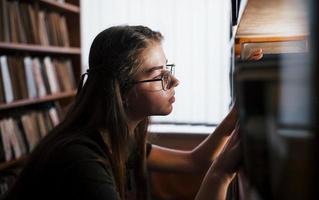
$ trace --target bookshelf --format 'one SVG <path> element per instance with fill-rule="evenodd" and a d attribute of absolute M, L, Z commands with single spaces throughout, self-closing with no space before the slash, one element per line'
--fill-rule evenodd
<path fill-rule="evenodd" d="M 71 1 L 68 3 L 61 3 L 51 0 L 40 0 L 39 2 L 40 4 L 45 6 L 50 9 L 53 9 L 64 12 L 68 12 L 78 14 L 80 13 L 80 9 L 78 0 L 76 1 Z"/>
<path fill-rule="evenodd" d="M 63 118 L 64 111 L 68 106 L 76 94 L 76 87 L 81 74 L 80 7 L 80 0 L 67 0 L 63 1 L 47 0 L 0 0 L 0 23 L 1 27 L 0 34 L 0 73 L 1 79 L 0 90 L 0 143 L 0 173 L 11 168 L 18 166 L 22 166 L 27 159 L 29 154 L 39 140 Z M 7 131 L 14 131 L 9 135 L 15 135 L 15 139 L 5 139 Z M 10 81 L 11 89 L 11 100 L 8 94 L 8 80 Z M 4 76 L 4 65 L 6 65 L 7 71 L 9 76 Z M 37 132 L 37 136 L 30 135 L 30 131 Z M 15 78 L 12 74 L 16 74 L 17 77 L 21 77 L 21 73 L 24 78 Z M 26 146 L 22 148 L 21 140 Z M 38 82 L 41 78 L 43 82 Z M 8 153 L 8 148 L 12 152 Z M 15 80 L 20 83 L 14 83 Z M 15 147 L 20 144 L 19 148 Z"/>
<path fill-rule="evenodd" d="M 44 97 L 40 98 L 26 99 L 14 101 L 14 102 L 1 105 L 0 106 L 0 112 L 4 110 L 7 110 L 13 108 L 21 107 L 29 105 L 43 103 L 43 102 L 58 101 L 64 99 L 73 98 L 76 93 L 76 91 L 72 91 L 70 92 L 63 92 L 56 94 L 52 95 L 48 95 Z"/>
<path fill-rule="evenodd" d="M 236 71 L 235 78 L 241 126 L 240 128 L 244 158 L 243 164 L 244 168 L 239 173 L 237 199 L 251 200 L 256 199 L 314 199 L 313 185 L 315 172 L 313 168 L 317 157 L 314 153 L 317 147 L 314 140 L 315 132 L 311 125 L 312 120 L 303 116 L 310 116 L 312 107 L 315 103 L 304 99 L 310 99 L 315 95 L 311 92 L 313 85 L 310 74 L 309 55 L 310 34 L 308 25 L 309 19 L 307 8 L 311 8 L 306 1 L 274 0 L 248 0 L 238 27 L 235 39 L 236 47 L 236 55 L 242 59 L 236 61 Z M 256 48 L 262 48 L 265 56 L 259 61 L 245 61 L 244 56 L 245 48 L 251 49 Z M 302 91 L 311 91 L 306 94 Z"/>
<path fill-rule="evenodd" d="M 287 0 L 248 0 L 245 8 L 243 11 L 242 17 L 236 31 L 235 42 L 235 55 L 240 56 L 243 50 L 243 44 L 248 43 L 254 43 L 261 44 L 265 43 L 274 44 L 281 42 L 303 41 L 307 46 L 308 35 L 307 12 L 304 3 L 296 1 L 290 2 Z M 268 53 L 268 51 L 272 51 L 274 49 L 264 47 L 264 53 Z M 298 46 L 300 51 L 305 51 L 303 46 Z M 282 47 L 288 43 L 283 43 Z"/>
<path fill-rule="evenodd" d="M 0 52 L 4 51 L 11 52 L 11 51 L 16 52 L 25 52 L 34 53 L 42 54 L 40 53 L 47 54 L 52 54 L 71 55 L 80 55 L 81 53 L 81 49 L 76 47 L 58 47 L 46 46 L 36 45 L 24 44 L 8 43 L 4 42 L 0 42 Z"/>
<path fill-rule="evenodd" d="M 9 168 L 10 168 L 23 165 L 23 163 L 27 161 L 27 157 L 26 155 L 21 157 L 17 159 L 16 159 L 6 162 L 2 163 L 0 166 L 0 171 L 3 171 Z"/>

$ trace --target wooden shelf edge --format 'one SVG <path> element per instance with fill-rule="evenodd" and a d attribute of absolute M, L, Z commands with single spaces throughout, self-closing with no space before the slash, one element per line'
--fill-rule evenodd
<path fill-rule="evenodd" d="M 27 159 L 30 156 L 26 155 L 21 156 L 20 158 L 8 161 L 7 161 L 0 163 L 0 171 L 3 171 L 14 166 L 23 164 Z"/>
<path fill-rule="evenodd" d="M 76 47 L 65 47 L 51 46 L 47 46 L 28 44 L 9 43 L 7 42 L 0 42 L 0 49 L 12 50 L 17 51 L 39 52 L 46 53 L 68 54 L 81 54 L 81 49 Z"/>
<path fill-rule="evenodd" d="M 284 36 L 276 35 L 242 35 L 237 34 L 235 38 L 239 40 L 263 40 L 276 41 L 276 40 L 280 41 L 285 40 L 302 40 L 310 36 L 309 35 L 309 34 L 304 33 L 306 34 L 294 35 L 288 35 Z"/>
<path fill-rule="evenodd" d="M 306 35 L 291 36 L 279 37 L 264 37 L 266 36 L 261 37 L 255 36 L 251 37 L 247 36 L 244 37 L 240 36 L 236 36 L 235 41 L 235 53 L 236 55 L 240 55 L 241 49 L 241 44 L 244 43 L 255 43 L 262 42 L 260 43 L 267 42 L 277 42 L 292 41 L 296 41 L 307 40 L 309 36 L 309 35 L 304 34 Z"/>
<path fill-rule="evenodd" d="M 73 97 L 76 95 L 76 91 L 71 91 L 73 92 L 64 92 L 56 94 L 50 95 L 44 97 L 29 99 L 24 99 L 15 101 L 11 103 L 8 103 L 0 105 L 0 111 L 17 107 L 21 107 L 23 106 L 35 104 L 47 102 Z"/>
<path fill-rule="evenodd" d="M 60 10 L 65 11 L 76 13 L 80 13 L 80 8 L 78 6 L 68 3 L 61 3 L 50 0 L 40 0 L 39 2 L 43 4 L 47 5 L 51 7 L 56 8 Z"/>

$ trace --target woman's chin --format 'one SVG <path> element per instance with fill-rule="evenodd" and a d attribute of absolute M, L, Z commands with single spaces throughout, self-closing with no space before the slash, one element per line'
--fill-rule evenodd
<path fill-rule="evenodd" d="M 170 107 L 169 107 L 166 109 L 156 113 L 157 114 L 153 114 L 159 116 L 164 116 L 168 115 L 172 112 L 173 108 L 171 105 Z"/>
<path fill-rule="evenodd" d="M 167 109 L 167 111 L 166 109 L 163 115 L 168 115 L 173 111 L 173 107 L 171 104 Z"/>

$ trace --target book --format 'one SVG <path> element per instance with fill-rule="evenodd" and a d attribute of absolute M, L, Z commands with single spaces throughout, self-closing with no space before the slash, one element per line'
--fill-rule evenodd
<path fill-rule="evenodd" d="M 2 0 L 0 0 L 0 12 L 1 10 L 0 15 L 0 27 L 2 27 L 2 29 L 0 31 L 0 41 L 4 41 L 4 30 L 3 32 L 4 27 L 4 23 L 3 23 L 4 21 L 3 17 L 4 18 L 2 11 L 3 7 L 3 3 Z"/>
<path fill-rule="evenodd" d="M 9 68 L 9 72 L 11 80 L 14 97 L 14 99 L 23 99 L 28 98 L 26 83 L 26 79 L 25 72 L 24 70 L 22 57 L 16 57 L 18 56 L 12 57 L 14 56 L 8 56 L 7 59 Z"/>
<path fill-rule="evenodd" d="M 17 75 L 17 67 L 15 59 L 11 56 L 7 56 L 8 69 L 10 78 L 11 78 L 11 82 L 13 95 L 14 100 L 22 99 L 21 93 L 19 85 L 19 77 Z"/>
<path fill-rule="evenodd" d="M 16 15 L 15 11 L 16 11 L 14 7 L 14 2 L 8 1 L 7 2 L 7 10 L 10 10 L 10 12 L 8 12 L 9 26 L 8 25 L 10 32 L 10 42 L 18 43 L 19 41 L 18 30 L 16 20 Z"/>
<path fill-rule="evenodd" d="M 5 102 L 8 103 L 12 102 L 14 99 L 13 93 L 12 86 L 11 76 L 10 76 L 8 67 L 7 56 L 1 56 L 0 59 L 1 67 L 2 77 L 4 89 L 5 98 Z"/>
<path fill-rule="evenodd" d="M 62 91 L 67 91 L 69 92 L 74 90 L 75 88 L 75 80 L 72 65 L 70 60 L 68 59 L 54 59 L 53 62 L 55 67 L 58 80 Z"/>
<path fill-rule="evenodd" d="M 0 104 L 6 103 L 5 102 L 5 95 L 3 83 L 3 77 L 2 79 L 3 74 L 2 76 L 1 65 L 1 61 L 0 63 Z"/>
<path fill-rule="evenodd" d="M 20 16 L 21 18 L 22 28 L 25 33 L 27 43 L 34 44 L 36 43 L 33 32 L 30 15 L 29 16 L 28 9 L 28 5 L 30 4 L 22 3 L 22 2 L 18 4 L 19 8 Z"/>
<path fill-rule="evenodd" d="M 60 25 L 60 19 L 59 14 L 55 12 L 52 12 L 49 14 L 53 29 L 54 34 L 56 38 L 55 37 L 56 43 L 56 45 L 59 46 L 64 46 L 61 34 Z"/>
<path fill-rule="evenodd" d="M 18 119 L 12 119 L 12 122 L 11 122 L 13 126 L 14 133 L 16 136 L 21 152 L 22 155 L 24 155 L 28 153 L 28 150 L 26 140 L 24 133 L 19 126 L 18 121 Z"/>
<path fill-rule="evenodd" d="M 57 75 L 56 74 L 55 67 L 54 67 L 50 57 L 48 56 L 47 55 L 44 59 L 44 69 L 46 76 L 47 76 L 50 89 L 52 95 L 53 94 L 59 92 L 60 92 L 60 87 L 58 83 Z"/>
<path fill-rule="evenodd" d="M 58 46 L 57 36 L 56 33 L 55 28 L 52 17 L 52 12 L 44 12 L 44 20 L 48 35 L 49 43 L 52 46 Z"/>
<path fill-rule="evenodd" d="M 40 34 L 39 23 L 39 13 L 38 9 L 34 8 L 31 4 L 28 4 L 27 7 L 28 14 L 30 19 L 31 27 L 33 40 L 35 44 L 40 44 L 40 39 L 39 32 Z"/>
<path fill-rule="evenodd" d="M 37 121 L 37 117 L 36 113 L 40 111 L 32 111 L 27 114 L 30 119 L 31 125 L 32 123 L 31 129 L 32 127 L 32 134 L 36 141 L 38 141 L 35 143 L 38 143 L 39 140 L 40 142 L 41 136 L 39 132 L 39 129 Z"/>
<path fill-rule="evenodd" d="M 3 128 L 2 131 L 4 135 L 3 136 L 7 138 L 3 141 L 5 141 L 7 142 L 10 149 L 12 155 L 9 157 L 11 157 L 10 160 L 14 158 L 15 156 L 19 155 L 20 150 L 18 145 L 15 137 L 13 137 L 13 131 L 12 127 L 8 118 L 2 120 L 2 124 Z"/>
<path fill-rule="evenodd" d="M 46 136 L 49 131 L 47 128 L 44 115 L 43 112 L 36 112 L 36 119 L 38 120 L 36 120 L 38 124 L 39 132 L 39 133 L 42 138 Z"/>
<path fill-rule="evenodd" d="M 33 58 L 32 61 L 32 67 L 33 75 L 35 79 L 34 79 L 36 84 L 37 96 L 40 97 L 47 95 L 49 93 L 46 88 L 43 76 L 42 69 L 43 67 L 40 62 L 39 58 Z"/>
<path fill-rule="evenodd" d="M 31 119 L 29 114 L 26 114 L 21 117 L 21 120 L 25 135 L 26 135 L 28 146 L 30 151 L 32 151 L 35 147 L 39 140 L 33 131 L 35 129 L 33 128 L 34 124 L 32 123 L 32 119 Z"/>
<path fill-rule="evenodd" d="M 7 133 L 7 128 L 5 120 L 4 119 L 0 121 L 0 128 L 1 138 L 4 150 L 5 160 L 6 161 L 8 161 L 12 159 L 13 157 L 13 153 L 11 149 L 11 144 L 9 136 Z"/>
<path fill-rule="evenodd" d="M 6 125 L 6 133 L 4 134 L 8 134 L 10 139 L 11 146 L 13 147 L 14 156 L 16 159 L 22 156 L 23 152 L 23 150 L 20 145 L 19 140 L 17 136 L 16 130 L 14 124 L 14 122 L 12 118 L 9 118 L 4 120 Z"/>
<path fill-rule="evenodd" d="M 48 132 L 53 129 L 54 126 L 53 125 L 48 112 L 47 110 L 45 111 L 43 111 L 42 115 L 43 113 L 43 115 L 47 130 L 48 130 Z"/>
<path fill-rule="evenodd" d="M 13 8 L 12 12 L 14 13 L 15 17 L 15 22 L 16 28 L 18 32 L 18 42 L 21 43 L 27 43 L 27 36 L 26 31 L 27 31 L 23 26 L 22 18 L 21 16 L 21 12 L 19 7 L 19 3 L 17 1 L 13 1 Z"/>
<path fill-rule="evenodd" d="M 49 82 L 48 76 L 46 72 L 45 65 L 43 59 L 41 61 L 40 58 L 39 58 L 41 66 L 41 73 L 43 78 L 45 89 L 46 87 L 47 94 L 52 94 L 51 88 Z"/>
<path fill-rule="evenodd" d="M 67 24 L 65 16 L 61 15 L 60 18 L 60 23 L 59 23 L 60 25 L 61 35 L 63 43 L 63 46 L 67 46 L 68 48 L 70 45 L 69 36 L 68 27 L 67 29 Z"/>
<path fill-rule="evenodd" d="M 45 12 L 43 11 L 39 11 L 38 14 L 39 30 L 39 34 L 40 44 L 47 46 L 51 45 L 50 44 L 48 34 L 48 32 L 45 21 Z"/>
<path fill-rule="evenodd" d="M 10 38 L 9 23 L 8 9 L 7 0 L 0 0 L 0 15 L 1 15 L 0 19 L 1 19 L 0 23 L 1 27 L 1 31 L 0 32 L 2 33 L 1 36 L 0 41 L 9 42 L 10 42 Z"/>
<path fill-rule="evenodd" d="M 15 68 L 17 79 L 19 90 L 20 94 L 18 95 L 21 96 L 21 99 L 27 99 L 28 97 L 28 91 L 27 84 L 26 75 L 23 58 L 24 57 L 18 56 L 13 57 L 13 58 L 15 62 L 14 62 L 16 66 Z"/>
<path fill-rule="evenodd" d="M 51 107 L 53 108 L 50 108 L 48 112 L 50 117 L 51 122 L 54 128 L 56 126 L 60 123 L 60 120 L 58 114 L 58 113 L 55 107 Z"/>
<path fill-rule="evenodd" d="M 75 89 L 76 87 L 76 83 L 74 75 L 73 67 L 70 59 L 66 59 L 62 61 L 63 67 L 64 65 L 65 73 L 67 77 L 66 79 L 68 80 L 68 91 L 71 91 Z"/>
<path fill-rule="evenodd" d="M 33 71 L 33 65 L 31 57 L 27 56 L 28 57 L 24 57 L 24 68 L 26 76 L 26 81 L 27 85 L 28 95 L 29 98 L 33 98 L 37 96 L 37 93 L 35 79 Z"/>

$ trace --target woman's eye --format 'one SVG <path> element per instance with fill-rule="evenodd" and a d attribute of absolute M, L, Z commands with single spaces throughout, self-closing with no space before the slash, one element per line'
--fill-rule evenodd
<path fill-rule="evenodd" d="M 162 70 L 164 71 L 160 71 L 162 72 L 153 78 L 153 79 L 157 79 L 162 78 L 162 77 L 165 72 L 165 70 Z"/>
<path fill-rule="evenodd" d="M 158 75 L 154 77 L 152 78 L 154 79 L 158 79 L 162 77 L 163 73 L 162 73 Z"/>
<path fill-rule="evenodd" d="M 162 78 L 163 74 L 166 74 L 164 73 L 168 71 L 164 69 L 160 70 L 161 71 L 157 70 L 157 73 L 159 73 L 152 78 L 153 79 L 158 79 Z"/>

